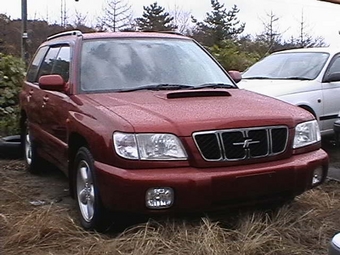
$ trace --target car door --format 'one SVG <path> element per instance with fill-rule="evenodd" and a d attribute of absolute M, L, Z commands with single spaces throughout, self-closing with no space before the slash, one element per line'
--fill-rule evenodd
<path fill-rule="evenodd" d="M 24 109 L 27 117 L 31 135 L 32 135 L 31 139 L 36 140 L 39 144 L 42 131 L 40 113 L 41 108 L 41 104 L 42 92 L 38 85 L 38 74 L 43 61 L 48 50 L 48 46 L 46 46 L 39 49 L 35 55 L 31 64 L 28 69 L 26 79 L 22 90 L 20 95 L 21 99 L 20 101 L 22 109 Z"/>
<path fill-rule="evenodd" d="M 49 155 L 52 161 L 62 169 L 66 169 L 67 165 L 67 133 L 66 124 L 69 110 L 75 108 L 74 104 L 70 99 L 68 93 L 65 91 L 55 91 L 43 90 L 43 98 L 41 110 L 41 118 L 42 116 L 41 124 L 46 136 L 46 143 L 45 145 L 46 151 Z M 50 61 L 51 67 L 48 74 L 57 74 L 61 75 L 66 83 L 69 81 L 69 74 L 71 54 L 70 46 L 66 45 L 60 45 L 50 48 L 57 53 L 53 54 L 54 58 L 45 62 Z"/>
<path fill-rule="evenodd" d="M 333 57 L 325 73 L 322 84 L 323 92 L 323 114 L 320 118 L 321 125 L 323 130 L 328 131 L 327 133 L 332 132 L 333 128 L 333 124 L 337 117 L 340 109 L 340 80 L 336 81 L 328 82 L 327 80 L 330 75 L 338 73 L 340 75 L 340 54 L 338 54 Z"/>
<path fill-rule="evenodd" d="M 44 111 L 45 100 L 44 98 L 46 94 L 45 90 L 40 89 L 38 81 L 41 76 L 50 74 L 53 66 L 53 62 L 57 55 L 59 50 L 58 48 L 51 47 L 47 47 L 47 51 L 43 58 L 39 67 L 36 74 L 32 80 L 31 87 L 30 91 L 28 92 L 31 97 L 30 102 L 29 102 L 31 106 L 27 108 L 27 114 L 30 125 L 31 133 L 40 150 L 40 153 L 45 153 L 48 149 L 49 139 L 52 139 L 47 135 L 44 125 L 46 111 Z"/>

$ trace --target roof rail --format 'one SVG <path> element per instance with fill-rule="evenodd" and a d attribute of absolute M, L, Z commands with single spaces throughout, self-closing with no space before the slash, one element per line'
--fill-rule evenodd
<path fill-rule="evenodd" d="M 82 32 L 78 30 L 71 30 L 73 31 L 68 31 L 52 35 L 47 38 L 47 41 L 60 37 L 65 36 L 74 35 L 78 36 L 82 36 Z"/>

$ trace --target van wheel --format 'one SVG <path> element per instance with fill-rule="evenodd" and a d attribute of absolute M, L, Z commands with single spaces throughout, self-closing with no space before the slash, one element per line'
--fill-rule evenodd
<path fill-rule="evenodd" d="M 42 172 L 43 163 L 44 161 L 37 153 L 36 146 L 34 142 L 32 140 L 28 124 L 28 120 L 26 120 L 24 125 L 22 135 L 21 133 L 21 138 L 23 149 L 25 162 L 27 171 L 33 174 L 37 174 Z"/>
<path fill-rule="evenodd" d="M 77 206 L 80 217 L 81 224 L 85 230 L 92 230 L 103 231 L 108 228 L 108 220 L 107 213 L 101 202 L 98 191 L 98 187 L 94 170 L 94 160 L 89 150 L 85 147 L 81 147 L 78 151 L 75 158 L 74 164 L 76 173 L 75 176 L 75 197 L 77 202 Z"/>

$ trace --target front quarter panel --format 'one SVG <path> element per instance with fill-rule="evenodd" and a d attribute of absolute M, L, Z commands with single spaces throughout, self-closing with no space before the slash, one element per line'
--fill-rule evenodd
<path fill-rule="evenodd" d="M 82 136 L 86 141 L 87 145 L 96 161 L 99 161 L 105 163 L 109 163 L 112 156 L 113 151 L 112 142 L 112 133 L 115 128 L 113 124 L 111 125 L 100 121 L 93 116 L 84 113 L 74 112 L 70 112 L 69 117 L 67 123 L 69 136 L 76 134 Z"/>
<path fill-rule="evenodd" d="M 308 110 L 311 113 L 319 120 L 320 116 L 322 116 L 323 112 L 323 108 L 322 101 L 323 103 L 322 92 L 320 91 L 310 91 L 302 93 L 297 93 L 280 96 L 279 95 L 278 99 L 303 108 Z"/>

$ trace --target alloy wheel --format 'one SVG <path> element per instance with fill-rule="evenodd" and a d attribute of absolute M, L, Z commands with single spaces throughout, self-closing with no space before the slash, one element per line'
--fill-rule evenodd
<path fill-rule="evenodd" d="M 27 165 L 31 165 L 32 161 L 32 145 L 30 137 L 30 136 L 28 128 L 25 135 L 25 158 Z"/>
<path fill-rule="evenodd" d="M 81 160 L 78 165 L 77 174 L 77 185 L 76 183 L 77 191 L 77 198 L 81 214 L 83 218 L 86 222 L 90 222 L 93 218 L 94 216 L 95 200 L 94 187 L 91 169 L 90 168 L 88 164 L 85 160 Z"/>

